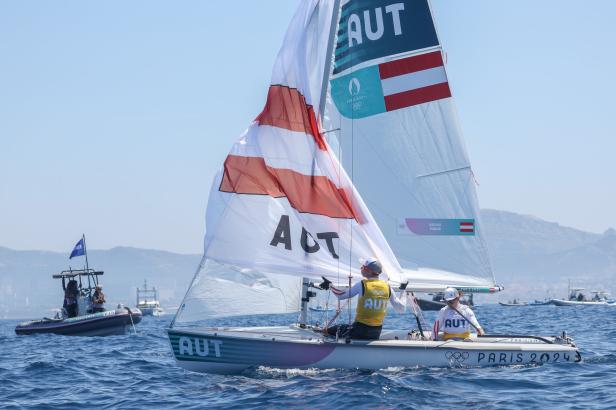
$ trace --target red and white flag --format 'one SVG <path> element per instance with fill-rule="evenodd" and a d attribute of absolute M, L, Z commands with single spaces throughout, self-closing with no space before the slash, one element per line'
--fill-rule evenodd
<path fill-rule="evenodd" d="M 440 50 L 385 63 L 379 65 L 379 71 L 387 112 L 440 99 L 451 97 L 451 94 Z"/>

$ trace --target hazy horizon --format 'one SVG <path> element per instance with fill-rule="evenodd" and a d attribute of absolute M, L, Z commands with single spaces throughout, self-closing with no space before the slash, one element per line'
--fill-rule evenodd
<path fill-rule="evenodd" d="M 108 251 L 117 248 L 127 248 L 151 251 L 156 251 L 173 253 L 183 255 L 202 255 L 202 251 L 196 252 L 187 252 L 175 251 L 167 249 L 153 248 L 148 248 L 118 243 L 105 248 L 93 247 L 91 246 L 87 234 L 86 237 L 87 249 L 90 251 Z M 519 213 L 507 210 L 500 210 L 483 208 L 481 211 L 493 211 L 537 219 L 543 222 L 551 224 L 556 224 L 560 227 L 566 229 L 573 229 L 580 232 L 597 235 L 602 235 L 610 230 L 614 230 L 614 227 L 609 227 L 600 232 L 593 232 L 583 230 L 562 224 L 559 221 L 549 220 L 537 217 L 533 215 Z M 66 253 L 67 259 L 74 244 L 71 244 L 68 249 L 44 249 L 22 248 L 17 248 L 1 243 L 0 244 L 0 248 L 4 248 L 16 251 L 25 251 L 60 253 Z M 80 238 L 76 238 L 74 242 L 76 243 Z M 490 248 L 490 244 L 488 244 L 488 248 Z"/>

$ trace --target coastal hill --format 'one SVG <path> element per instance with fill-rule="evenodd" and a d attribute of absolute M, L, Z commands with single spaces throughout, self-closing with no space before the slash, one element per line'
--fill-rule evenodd
<path fill-rule="evenodd" d="M 505 286 L 506 292 L 500 295 L 500 299 L 512 298 L 516 297 L 524 300 L 549 297 L 560 298 L 566 296 L 568 281 L 573 286 L 584 287 L 588 290 L 599 290 L 616 291 L 616 231 L 610 228 L 602 234 L 596 234 L 562 226 L 557 223 L 545 221 L 535 217 L 497 210 L 482 210 L 482 218 L 497 282 Z"/>
<path fill-rule="evenodd" d="M 117 247 L 107 250 L 88 250 L 88 258 L 90 267 L 106 272 L 99 280 L 103 284 L 109 307 L 120 302 L 133 307 L 136 302 L 136 287 L 142 287 L 145 278 L 148 282 L 148 287 L 155 286 L 159 291 L 159 297 L 163 306 L 177 306 L 187 288 L 201 257 L 200 255 L 188 255 L 156 250 L 150 250 L 127 247 Z M 61 280 L 52 279 L 52 274 L 68 269 L 69 265 L 74 269 L 82 269 L 84 264 L 83 257 L 68 260 L 68 253 L 62 253 L 39 251 L 18 251 L 0 247 L 0 317 L 29 317 L 33 315 L 52 315 L 51 309 L 62 305 L 63 294 Z"/>
<path fill-rule="evenodd" d="M 601 235 L 566 227 L 531 216 L 496 210 L 482 210 L 482 216 L 497 282 L 505 286 L 506 291 L 496 296 L 482 297 L 482 301 L 491 302 L 516 298 L 527 299 L 550 297 L 563 297 L 566 293 L 568 281 L 577 286 L 585 287 L 590 290 L 603 289 L 611 292 L 616 290 L 616 230 L 609 229 Z M 117 247 L 107 250 L 92 250 L 88 253 L 90 266 L 106 272 L 102 279 L 110 306 L 120 303 L 134 305 L 136 288 L 143 284 L 144 279 L 159 289 L 161 302 L 165 307 L 178 306 L 202 256 L 126 247 Z M 69 264 L 74 268 L 83 268 L 83 257 L 68 261 L 68 253 L 61 253 L 41 251 L 18 251 L 0 246 L 0 317 L 33 317 L 53 314 L 52 309 L 62 304 L 61 281 L 50 278 L 52 274 L 68 268 Z"/>

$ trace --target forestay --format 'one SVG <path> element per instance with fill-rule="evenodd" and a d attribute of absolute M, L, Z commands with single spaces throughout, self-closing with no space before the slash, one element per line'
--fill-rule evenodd
<path fill-rule="evenodd" d="M 473 174 L 457 119 L 444 61 L 428 0 L 353 0 L 342 2 L 334 60 L 324 113 L 324 127 L 339 151 L 342 163 L 370 209 L 402 266 L 407 269 L 412 284 L 421 289 L 434 290 L 446 285 L 467 286 L 482 291 L 494 290 L 494 281 L 480 219 Z"/>

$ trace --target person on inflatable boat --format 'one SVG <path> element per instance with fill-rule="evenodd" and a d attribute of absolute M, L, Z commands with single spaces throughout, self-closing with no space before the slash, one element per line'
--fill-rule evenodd
<path fill-rule="evenodd" d="M 406 306 L 400 301 L 386 281 L 378 279 L 383 269 L 381 264 L 376 258 L 369 258 L 361 261 L 361 274 L 365 278 L 348 289 L 343 291 L 334 287 L 327 281 L 320 285 L 322 289 L 331 289 L 335 296 L 340 300 L 348 299 L 360 295 L 357 304 L 355 320 L 351 326 L 344 324 L 324 329 L 325 333 L 333 336 L 337 335 L 344 338 L 368 340 L 374 340 L 379 339 L 384 319 L 389 301 L 397 312 L 403 312 Z"/>
<path fill-rule="evenodd" d="M 471 334 L 471 327 L 477 330 L 478 335 L 484 335 L 484 331 L 477 320 L 473 311 L 467 306 L 460 303 L 460 294 L 458 290 L 450 287 L 445 290 L 444 297 L 447 305 L 440 310 L 437 319 L 434 324 L 432 336 L 434 340 L 439 340 L 439 332 L 443 332 L 442 340 L 462 340 L 469 339 Z"/>
<path fill-rule="evenodd" d="M 105 312 L 104 304 L 106 303 L 105 296 L 102 290 L 102 285 L 96 284 L 95 291 L 91 299 L 91 313 Z"/>

